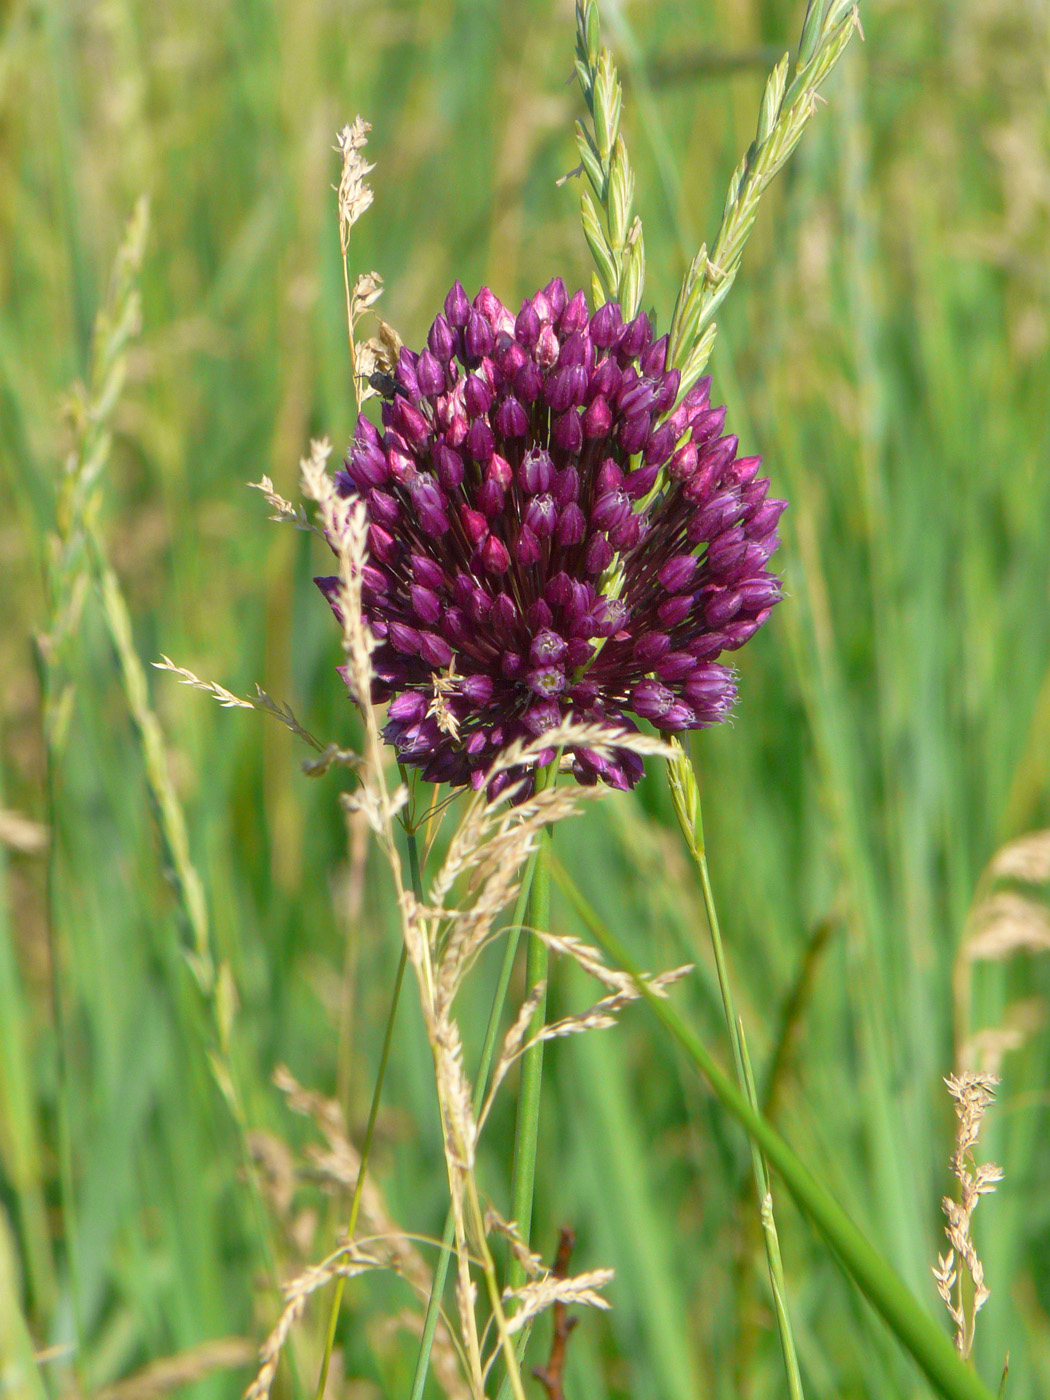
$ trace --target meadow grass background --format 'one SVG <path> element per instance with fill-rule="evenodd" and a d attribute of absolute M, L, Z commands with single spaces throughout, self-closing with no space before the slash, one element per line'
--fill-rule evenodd
<path fill-rule="evenodd" d="M 573 288 L 590 280 L 575 187 L 554 184 L 573 163 L 572 7 L 566 1 L 135 5 L 12 0 L 0 14 L 0 805 L 53 824 L 46 854 L 0 850 L 0 1350 L 44 1352 L 37 1395 L 150 1395 L 114 1385 L 154 1361 L 191 1351 L 186 1374 L 208 1366 L 199 1344 L 224 1337 L 245 1361 L 178 1389 L 199 1398 L 238 1395 L 279 1302 L 275 1283 L 329 1250 L 347 1202 L 325 1199 L 302 1162 L 317 1129 L 290 1112 L 270 1076 L 284 1062 L 305 1085 L 343 1098 L 360 1141 L 398 949 L 379 859 L 350 845 L 336 797 L 346 777 L 304 778 L 294 737 L 261 716 L 223 709 L 154 672 L 151 682 L 209 909 L 214 950 L 237 989 L 228 1056 L 242 1098 L 239 1122 L 211 1072 L 216 1021 L 183 956 L 189 944 L 96 590 L 89 587 L 66 665 L 74 690 L 68 738 L 48 778 L 36 638 L 51 625 L 44 578 L 67 439 L 59 399 L 87 366 L 92 324 L 131 207 L 146 192 L 153 212 L 141 283 L 144 316 L 115 414 L 100 530 L 133 614 L 135 648 L 145 663 L 164 653 L 241 693 L 260 682 L 324 739 L 354 739 L 332 621 L 310 580 L 322 565 L 311 538 L 273 527 L 246 482 L 267 473 L 289 497 L 310 435 L 345 444 L 354 422 L 334 200 L 334 132 L 358 111 L 373 123 L 375 205 L 353 232 L 352 266 L 386 278 L 383 315 L 417 346 L 454 276 L 515 302 L 559 272 Z M 992 1296 L 978 1323 L 976 1361 L 993 1389 L 1010 1351 L 1009 1400 L 1050 1394 L 1050 976 L 1044 951 L 971 967 L 962 951 L 981 872 L 1003 841 L 1050 824 L 1050 273 L 1049 31 L 1038 0 L 961 0 L 945 6 L 874 2 L 796 156 L 769 196 L 720 323 L 713 396 L 789 502 L 779 560 L 789 597 L 741 657 L 741 703 L 734 723 L 696 739 L 712 868 L 738 1001 L 772 1117 L 931 1310 L 954 1120 L 943 1084 L 973 1029 L 1020 1027 L 980 1149 L 1007 1173 L 974 1227 Z M 577 1265 L 614 1265 L 611 1315 L 586 1317 L 570 1344 L 569 1396 L 772 1397 L 785 1393 L 744 1139 L 639 1008 L 614 1032 L 561 1043 L 548 1055 L 535 1238 L 549 1258 L 562 1222 L 578 1230 Z M 766 69 L 797 37 L 803 5 L 782 0 L 657 0 L 602 8 L 628 91 L 625 122 L 649 256 L 644 304 L 666 321 L 685 262 L 715 230 L 729 175 L 752 135 Z M 653 969 L 700 953 L 700 974 L 676 995 L 725 1062 L 729 1051 L 698 897 L 657 768 L 633 795 L 611 797 L 559 832 L 560 853 L 596 906 Z M 919 1397 L 927 1388 L 781 1192 L 777 1215 L 808 1396 Z M 400 1010 L 374 1175 L 402 1229 L 439 1234 L 447 1200 L 427 1046 L 411 995 Z M 404 1282 L 371 1280 L 348 1288 L 331 1393 L 361 1398 L 406 1393 L 415 1344 L 389 1322 L 412 1298 Z M 300 1327 L 278 1394 L 312 1393 L 327 1296 Z M 505 1209 L 512 1111 L 507 1101 L 487 1130 L 480 1180 Z M 463 1019 L 479 1040 L 490 990 L 484 965 Z M 952 980 L 972 985 L 970 1024 L 960 1025 Z M 553 992 L 556 1009 L 582 994 L 569 975 Z M 555 927 L 580 931 L 556 899 Z M 1029 904 L 1031 942 L 1047 925 Z"/>

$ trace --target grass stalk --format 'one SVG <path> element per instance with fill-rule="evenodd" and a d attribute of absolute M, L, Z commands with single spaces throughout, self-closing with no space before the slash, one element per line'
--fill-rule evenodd
<path fill-rule="evenodd" d="M 503 958 L 489 1014 L 474 1092 L 473 1111 L 479 1114 L 488 1086 L 488 1080 L 496 1050 L 502 1016 L 523 925 L 525 921 L 538 859 L 538 847 L 526 863 L 507 934 Z M 409 1400 L 422 1400 L 433 1340 L 439 1318 L 454 1236 L 454 1221 L 451 1207 L 445 1223 L 440 1252 L 435 1267 Z"/>
<path fill-rule="evenodd" d="M 742 1022 L 736 1012 L 708 865 L 698 781 L 691 761 L 684 748 L 680 748 L 678 760 L 668 768 L 674 809 L 697 871 L 710 931 L 718 981 L 730 1040 L 738 1085 L 746 1095 L 751 1108 L 757 1112 L 758 1104 Z M 756 1140 L 750 1137 L 751 1157 L 779 1336 L 791 1400 L 802 1400 L 804 1396 L 792 1328 L 786 1305 L 786 1287 L 766 1162 Z"/>
<path fill-rule="evenodd" d="M 361 1158 L 350 1209 L 346 1231 L 347 1238 L 352 1240 L 356 1226 L 389 1056 L 398 1006 L 408 958 L 407 945 L 403 943 L 397 969 L 385 1028 L 383 1044 L 362 1147 Z M 317 1400 L 323 1400 L 346 1279 L 341 1274 L 337 1279 L 329 1314 L 321 1365 L 315 1395 Z M 415 897 L 421 903 L 423 898 L 422 881 L 415 825 L 408 824 L 405 829 L 411 886 Z M 407 781 L 404 767 L 399 765 L 402 779 Z"/>
<path fill-rule="evenodd" d="M 943 1400 L 991 1400 L 992 1393 L 977 1374 L 959 1358 L 952 1344 L 889 1264 L 775 1129 L 760 1114 L 712 1056 L 694 1029 L 669 1002 L 657 996 L 646 984 L 638 964 L 592 908 L 559 861 L 551 857 L 552 876 L 601 949 L 632 977 L 659 1022 L 698 1070 L 724 1108 L 740 1121 L 781 1177 L 803 1215 L 818 1229 L 845 1271 L 886 1323 L 902 1347 L 910 1354 Z"/>
<path fill-rule="evenodd" d="M 511 1196 L 512 1216 L 526 1245 L 530 1240 L 535 1181 L 543 1063 L 543 1041 L 538 1040 L 525 1051 L 522 1060 L 513 1159 Z M 550 922 L 550 874 L 551 832 L 548 827 L 540 837 L 528 913 L 530 928 L 526 968 L 526 994 L 541 983 L 546 984 L 548 972 L 548 948 L 534 930 L 547 930 Z M 536 1005 L 530 1026 L 529 1036 L 537 1036 L 543 1025 L 546 1012 L 546 990 Z M 525 1272 L 515 1257 L 511 1260 L 509 1276 L 512 1287 L 521 1287 L 525 1281 Z"/>

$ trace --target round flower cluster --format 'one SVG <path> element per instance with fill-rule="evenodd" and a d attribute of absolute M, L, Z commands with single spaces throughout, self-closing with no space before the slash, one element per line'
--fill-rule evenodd
<path fill-rule="evenodd" d="M 370 554 L 362 587 L 366 619 L 376 637 L 374 702 L 390 701 L 385 735 L 403 762 L 419 766 L 428 781 L 480 785 L 497 751 L 515 739 L 538 737 L 567 718 L 633 730 L 628 711 L 666 732 L 704 727 L 726 718 L 735 698 L 734 674 L 716 659 L 751 638 L 781 594 L 778 580 L 767 569 L 784 503 L 770 498 L 756 457 L 737 457 L 738 438 L 724 435 L 725 409 L 709 406 L 709 380 L 700 381 L 678 400 L 680 374 L 666 367 L 667 337 L 655 341 L 645 314 L 625 323 L 615 302 L 590 313 L 583 291 L 570 298 L 557 278 L 512 314 L 487 287 L 471 302 L 456 282 L 419 355 L 402 349 L 382 409 L 383 432 L 362 415 L 337 489 L 367 502 Z M 621 748 L 610 759 L 584 747 L 573 751 L 573 771 L 580 782 L 632 786 L 642 774 L 641 758 Z M 331 597 L 334 581 L 320 578 L 320 587 Z"/>

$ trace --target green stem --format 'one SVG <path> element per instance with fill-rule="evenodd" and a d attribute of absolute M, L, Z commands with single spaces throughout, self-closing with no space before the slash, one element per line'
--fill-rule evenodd
<path fill-rule="evenodd" d="M 591 908 L 560 863 L 552 862 L 552 875 L 604 952 L 630 974 L 657 1019 L 705 1078 L 720 1103 L 742 1123 L 780 1175 L 800 1210 L 819 1230 L 846 1271 L 945 1400 L 992 1400 L 992 1393 L 975 1373 L 960 1359 L 945 1333 L 936 1325 L 882 1255 L 873 1247 L 829 1192 L 821 1185 L 776 1130 L 758 1113 L 713 1058 L 696 1033 L 669 1002 L 652 992 L 634 960 Z"/>
<path fill-rule="evenodd" d="M 746 1094 L 751 1109 L 757 1112 L 758 1106 L 742 1022 L 736 1014 L 707 860 L 698 782 L 693 831 L 688 830 L 681 810 L 676 806 L 683 832 L 697 868 L 710 930 L 718 980 L 731 1043 L 738 1084 Z M 757 1142 L 752 1136 L 750 1140 L 751 1155 L 777 1323 L 791 1400 L 804 1400 L 801 1378 L 790 1319 L 786 1305 L 786 1290 L 781 1253 L 774 1215 L 767 1166 Z"/>
<path fill-rule="evenodd" d="M 475 1117 L 480 1111 L 488 1086 L 488 1080 L 498 1040 L 501 1021 L 522 927 L 525 921 L 534 875 L 538 861 L 538 849 L 527 860 L 507 935 L 504 955 L 491 1006 L 475 1085 L 473 1107 Z M 451 1207 L 446 1220 L 440 1253 L 435 1266 L 409 1400 L 422 1400 L 433 1340 L 439 1318 L 454 1236 L 454 1222 Z"/>

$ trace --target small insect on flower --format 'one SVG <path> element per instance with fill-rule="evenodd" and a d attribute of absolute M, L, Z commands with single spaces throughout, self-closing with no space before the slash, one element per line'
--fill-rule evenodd
<path fill-rule="evenodd" d="M 496 752 L 516 739 L 538 737 L 568 718 L 633 731 L 632 713 L 667 733 L 708 726 L 727 717 L 736 695 L 734 675 L 718 658 L 752 637 L 781 595 L 779 580 L 767 569 L 784 503 L 770 499 L 757 457 L 739 457 L 737 437 L 724 434 L 725 409 L 710 406 L 708 379 L 679 397 L 680 374 L 666 365 L 667 337 L 656 340 L 645 314 L 625 323 L 614 302 L 591 314 L 582 291 L 570 298 L 558 277 L 513 315 L 487 287 L 471 302 L 457 281 L 418 355 L 402 347 L 392 370 L 374 370 L 368 381 L 382 397 L 382 431 L 362 415 L 337 486 L 342 495 L 364 498 L 370 555 L 362 587 L 366 620 L 376 638 L 374 702 L 390 701 L 385 738 L 430 781 L 480 786 Z M 580 748 L 570 755 L 577 780 L 629 788 L 642 774 L 641 758 L 620 748 L 610 757 Z M 320 589 L 334 601 L 335 581 L 319 578 Z M 501 774 L 500 786 L 525 775 Z"/>

